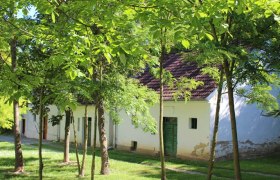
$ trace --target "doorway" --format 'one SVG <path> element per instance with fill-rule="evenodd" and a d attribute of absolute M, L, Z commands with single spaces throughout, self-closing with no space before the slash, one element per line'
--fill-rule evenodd
<path fill-rule="evenodd" d="M 90 116 L 88 119 L 88 146 L 91 146 L 91 138 L 92 140 L 91 135 L 92 124 L 91 121 L 92 123 L 92 119 Z"/>
<path fill-rule="evenodd" d="M 24 119 L 22 119 L 22 131 L 21 129 L 22 135 L 26 135 L 25 134 L 26 120 Z"/>
<path fill-rule="evenodd" d="M 48 124 L 48 118 L 46 115 L 43 120 L 43 139 L 46 140 L 47 138 Z"/>
<path fill-rule="evenodd" d="M 91 141 L 92 137 L 91 139 L 92 134 L 91 136 L 92 122 L 92 118 L 90 117 L 88 117 L 88 132 L 87 145 L 90 146 L 91 146 Z M 85 117 L 83 117 L 83 122 L 82 120 L 83 124 L 82 128 L 83 126 L 82 131 L 82 141 L 84 145 L 84 139 L 85 135 L 84 134 L 85 130 L 84 132 L 85 128 L 84 130 L 85 126 Z"/>
<path fill-rule="evenodd" d="M 177 118 L 175 117 L 163 117 L 163 131 L 164 139 L 164 151 L 166 156 L 176 156 L 177 150 Z"/>

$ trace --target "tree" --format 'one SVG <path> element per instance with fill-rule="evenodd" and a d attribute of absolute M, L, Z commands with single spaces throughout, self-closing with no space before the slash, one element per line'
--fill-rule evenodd
<path fill-rule="evenodd" d="M 193 17 L 183 17 L 188 21 L 191 28 L 190 35 L 189 37 L 193 36 L 198 41 L 194 41 L 193 46 L 197 48 L 198 52 L 209 55 L 205 60 L 214 64 L 221 64 L 225 73 L 226 81 L 232 131 L 233 155 L 234 159 L 235 179 L 241 179 L 238 146 L 238 139 L 236 125 L 236 120 L 234 106 L 234 91 L 238 83 L 249 84 L 259 90 L 258 86 L 262 86 L 267 82 L 272 83 L 273 75 L 270 74 L 264 63 L 255 63 L 257 62 L 261 62 L 261 58 L 253 58 L 250 47 L 257 47 L 251 42 L 260 40 L 264 42 L 270 38 L 262 38 L 264 34 L 259 26 L 263 20 L 264 17 L 274 16 L 275 20 L 271 21 L 274 23 L 268 22 L 264 27 L 269 28 L 274 28 L 279 25 L 275 22 L 279 13 L 279 5 L 274 1 L 256 1 L 252 2 L 236 1 L 210 2 L 212 1 L 186 1 L 187 8 L 192 9 Z M 262 92 L 268 93 L 264 88 Z M 240 71 L 245 72 L 246 70 L 246 74 L 240 73 Z M 249 75 L 251 74 L 256 74 L 253 76 Z M 214 55 L 215 58 L 211 60 Z M 253 64 L 258 66 L 252 66 Z"/>
<path fill-rule="evenodd" d="M 13 129 L 14 133 L 15 155 L 15 172 L 20 173 L 24 171 L 23 157 L 22 152 L 21 141 L 19 129 L 19 100 L 23 95 L 22 90 L 19 89 L 22 87 L 18 77 L 19 72 L 18 67 L 17 46 L 18 40 L 18 36 L 23 35 L 18 26 L 23 26 L 23 24 L 16 18 L 16 14 L 20 8 L 24 7 L 25 4 L 17 5 L 11 1 L 7 1 L 2 4 L 0 9 L 1 17 L 1 31 L 4 31 L 5 33 L 3 33 L 0 39 L 2 45 L 1 50 L 1 68 L 5 68 L 7 70 L 5 74 L 1 74 L 3 78 L 1 84 L 5 82 L 8 83 L 4 86 L 11 85 L 8 88 L 3 86 L 2 90 L 4 91 L 3 94 L 9 95 L 9 100 L 13 102 L 13 112 L 14 116 Z M 10 62 L 2 56 L 2 52 L 4 54 L 9 54 L 11 60 Z M 14 27 L 11 27 L 10 24 L 14 25 Z"/>
<path fill-rule="evenodd" d="M 224 74 L 223 70 L 221 70 L 220 75 L 218 87 L 217 94 L 217 98 L 216 107 L 214 123 L 213 133 L 211 145 L 210 152 L 209 162 L 208 169 L 207 179 L 210 180 L 211 180 L 213 172 L 213 169 L 215 157 L 215 149 L 217 140 L 217 136 L 219 124 L 219 120 L 220 106 L 221 99 L 223 86 L 224 80 Z"/>
<path fill-rule="evenodd" d="M 77 137 L 76 133 L 77 135 L 76 131 L 74 118 L 73 113 L 73 111 L 71 111 L 71 116 L 73 128 L 74 134 L 75 151 L 77 164 L 78 168 L 78 174 L 80 174 L 80 170 L 81 171 L 79 158 L 78 149 Z"/>
<path fill-rule="evenodd" d="M 64 158 L 63 162 L 69 162 L 69 152 L 70 144 L 69 146 L 70 142 L 70 130 L 71 118 L 72 110 L 70 109 L 66 109 L 65 112 L 65 131 L 64 146 Z"/>
<path fill-rule="evenodd" d="M 88 131 L 88 109 L 87 111 L 88 106 L 86 103 L 85 108 L 85 112 L 84 125 L 83 129 L 84 127 L 84 134 L 83 155 L 82 161 L 80 174 L 78 174 L 82 177 L 84 176 L 85 172 L 85 160 L 87 152 Z"/>
<path fill-rule="evenodd" d="M 64 35 L 57 36 L 62 40 L 60 42 L 68 42 L 59 48 L 63 52 L 66 48 L 69 52 L 67 54 L 77 61 L 67 65 L 69 74 L 73 79 L 81 74 L 86 79 L 93 75 L 93 82 L 97 85 L 95 89 L 95 93 L 98 97 L 99 114 L 99 129 L 102 130 L 100 141 L 103 159 L 102 164 L 101 173 L 106 174 L 109 172 L 108 167 L 107 147 L 105 135 L 104 120 L 102 113 L 106 107 L 112 114 L 117 115 L 111 110 L 115 108 L 109 105 L 113 103 L 111 99 L 116 100 L 112 95 L 112 90 L 119 92 L 118 87 L 114 83 L 118 80 L 109 77 L 121 76 L 122 83 L 128 83 L 133 82 L 135 87 L 140 88 L 134 81 L 123 81 L 125 77 L 137 74 L 145 65 L 147 59 L 141 60 L 142 52 L 140 48 L 136 46 L 133 42 L 137 42 L 139 38 L 130 33 L 136 29 L 130 21 L 126 22 L 121 19 L 128 12 L 123 13 L 122 4 L 118 2 L 100 3 L 102 2 L 87 2 L 87 5 L 74 2 L 69 2 L 58 4 L 48 4 L 49 8 L 56 11 L 51 12 L 53 15 L 53 23 L 58 20 L 60 23 L 53 24 L 55 28 L 63 29 Z M 139 123 L 146 129 L 155 129 L 152 127 L 146 127 L 143 121 Z M 125 39 L 133 40 L 130 45 L 125 43 Z M 143 99 L 138 98 L 133 98 L 142 103 Z M 133 120 L 139 124 L 138 116 Z M 153 118 L 143 118 L 147 122 Z M 92 11 L 92 7 L 97 7 L 96 11 Z M 142 106 L 148 105 L 152 102 L 144 103 Z M 143 112 L 148 112 L 146 106 Z M 43 5 L 40 9 L 43 13 Z M 100 75 L 100 69 L 104 72 Z M 58 18 L 55 14 L 60 14 Z M 64 28 L 69 26 L 69 30 Z M 109 11 L 108 6 L 112 7 Z M 145 89 L 142 93 L 148 91 Z M 147 125 L 152 125 L 155 123 L 151 123 Z M 120 85 L 125 88 L 124 84 Z M 120 31 L 123 27 L 124 31 Z M 66 41 L 66 37 L 70 37 Z M 102 83 L 99 79 L 103 79 Z M 127 108 L 127 104 L 123 103 Z M 109 99 L 107 96 L 111 96 Z"/>
<path fill-rule="evenodd" d="M 15 159 L 16 157 L 15 170 L 17 172 L 22 172 L 24 171 L 23 166 L 23 158 L 21 146 L 20 130 L 19 125 L 19 119 L 20 115 L 19 106 L 19 101 L 18 99 L 14 99 L 13 102 L 14 124 L 14 128 L 13 126 L 14 131 L 15 141 Z M 15 36 L 14 39 L 11 40 L 10 45 L 11 55 L 12 65 L 12 69 L 14 73 L 16 73 L 17 67 L 17 40 Z"/>
<path fill-rule="evenodd" d="M 91 180 L 94 180 L 95 172 L 95 164 L 96 148 L 96 144 L 97 128 L 97 118 L 98 116 L 97 111 L 97 107 L 95 107 L 95 111 L 94 122 L 94 137 L 93 141 L 92 154 L 92 159 L 91 174 Z"/>

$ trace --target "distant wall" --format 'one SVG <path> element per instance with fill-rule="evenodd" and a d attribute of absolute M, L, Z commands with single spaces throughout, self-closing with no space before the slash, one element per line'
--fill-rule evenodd
<path fill-rule="evenodd" d="M 23 119 L 24 118 L 26 122 L 25 133 L 24 135 L 29 138 L 33 138 L 38 139 L 39 137 L 39 115 L 35 115 L 28 111 L 27 114 L 23 115 Z M 47 140 L 58 140 L 59 136 L 58 137 L 59 127 L 57 126 L 51 126 L 53 125 L 49 122 L 48 121 L 47 136 Z M 50 110 L 50 111 L 48 114 L 48 119 L 53 115 L 57 115 L 58 113 L 58 109 L 55 107 L 57 106 L 49 106 Z M 21 132 L 22 130 L 22 121 L 20 124 L 21 128 Z"/>
<path fill-rule="evenodd" d="M 65 132 L 65 112 L 59 112 L 59 111 L 56 106 L 51 105 L 53 106 L 49 106 L 50 110 L 48 114 L 48 121 L 52 116 L 53 115 L 59 115 L 59 114 L 63 115 L 63 117 L 59 125 L 52 126 L 51 122 L 48 122 L 47 139 L 48 140 L 58 141 L 62 141 L 64 140 Z M 38 139 L 39 135 L 39 117 L 38 115 L 34 115 L 29 111 L 28 110 L 27 114 L 23 115 L 23 118 L 26 119 L 26 124 L 25 133 L 24 135 L 29 138 L 33 138 Z M 75 127 L 77 132 L 77 140 L 79 144 L 83 144 L 83 127 L 84 125 L 83 118 L 85 115 L 85 106 L 77 106 L 77 108 L 73 111 Z M 112 145 L 112 138 L 110 138 L 114 135 L 112 131 L 113 127 L 109 129 L 110 126 L 114 126 L 110 120 L 109 116 L 105 114 L 105 126 L 108 143 L 108 145 Z M 92 121 L 91 122 L 91 145 L 93 144 L 94 130 L 94 115 L 95 107 L 91 105 L 92 106 L 88 106 L 88 117 L 91 117 Z M 74 135 L 73 124 L 70 124 L 70 141 L 74 143 Z M 97 145 L 99 145 L 98 130 L 97 128 Z M 22 122 L 21 125 L 19 126 L 22 126 Z"/>
<path fill-rule="evenodd" d="M 240 155 L 245 157 L 250 156 L 255 156 L 264 154 L 276 151 L 280 151 L 280 118 L 267 117 L 263 116 L 264 112 L 257 108 L 256 104 L 246 104 L 246 99 L 241 97 L 235 96 L 235 110 L 237 122 L 238 137 L 239 145 L 239 149 Z M 231 126 L 229 117 L 228 98 L 227 94 L 223 94 L 222 98 L 220 116 L 219 126 L 217 147 L 216 152 L 216 157 L 232 157 L 232 145 Z M 211 106 L 211 113 L 210 134 L 211 140 L 213 130 L 215 113 L 216 103 L 216 92 L 214 92 L 211 97 L 209 101 Z M 275 94 L 277 93 L 275 90 Z"/>

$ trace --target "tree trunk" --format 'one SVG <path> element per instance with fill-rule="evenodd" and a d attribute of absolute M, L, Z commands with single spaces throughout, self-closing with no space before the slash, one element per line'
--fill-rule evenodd
<path fill-rule="evenodd" d="M 216 106 L 215 118 L 214 122 L 213 135 L 211 145 L 209 161 L 208 172 L 207 179 L 210 180 L 211 180 L 213 172 L 213 167 L 215 159 L 215 150 L 217 138 L 218 129 L 219 125 L 219 121 L 220 105 L 222 92 L 223 84 L 223 69 L 221 69 L 220 75 L 220 79 L 218 87 L 217 99 Z"/>
<path fill-rule="evenodd" d="M 110 174 L 109 173 L 109 160 L 107 146 L 107 141 L 105 128 L 105 124 L 104 107 L 103 102 L 101 99 L 98 104 L 98 119 L 99 137 L 100 144 L 101 156 L 101 174 L 106 175 Z"/>
<path fill-rule="evenodd" d="M 78 147 L 77 138 L 77 134 L 75 126 L 74 118 L 72 109 L 71 112 L 71 116 L 73 127 L 74 134 L 74 138 L 75 148 L 76 158 L 78 169 L 78 174 L 80 174 L 80 164 L 79 160 Z"/>
<path fill-rule="evenodd" d="M 14 135 L 15 153 L 15 172 L 20 173 L 24 171 L 23 158 L 21 144 L 21 140 L 19 126 L 19 105 L 18 101 L 14 100 L 13 102 L 14 116 L 14 128 L 13 126 L 14 131 Z"/>
<path fill-rule="evenodd" d="M 65 163 L 69 162 L 69 152 L 70 136 L 70 130 L 71 114 L 71 110 L 69 109 L 67 110 L 65 110 L 65 131 L 64 146 L 64 157 L 63 162 L 67 162 Z"/>
<path fill-rule="evenodd" d="M 226 59 L 224 62 L 224 68 L 226 76 L 227 85 L 228 93 L 228 99 L 230 114 L 231 124 L 232 134 L 233 152 L 234 163 L 235 177 L 238 180 L 242 179 L 241 178 L 240 166 L 239 159 L 238 139 L 237 133 L 236 122 L 235 111 L 234 102 L 234 98 L 232 82 L 232 70 L 230 70 L 230 66 L 228 61 Z"/>
<path fill-rule="evenodd" d="M 161 178 L 162 180 L 166 180 L 165 160 L 164 151 L 164 147 L 163 130 L 163 66 L 165 55 L 165 46 L 162 45 L 161 49 L 160 66 L 160 109 L 159 126 L 159 135 L 160 147 L 160 151 L 161 169 Z"/>
<path fill-rule="evenodd" d="M 43 166 L 44 168 L 42 157 L 42 141 L 43 133 L 42 135 L 43 127 L 43 122 L 44 116 L 42 100 L 43 97 L 42 90 L 39 91 L 41 91 L 40 94 L 40 102 L 39 109 L 40 107 L 39 112 L 39 179 L 42 180 L 43 176 Z"/>
<path fill-rule="evenodd" d="M 80 175 L 82 177 L 84 177 L 85 171 L 85 161 L 87 152 L 87 148 L 88 132 L 88 116 L 87 107 L 88 107 L 86 104 L 85 108 L 85 112 L 84 125 L 84 140 L 83 155 L 81 168 Z"/>
<path fill-rule="evenodd" d="M 94 126 L 94 137 L 92 151 L 92 160 L 91 175 L 91 180 L 94 180 L 95 170 L 95 164 L 96 148 L 96 144 L 97 128 L 97 106 L 95 107 L 95 111 Z"/>
<path fill-rule="evenodd" d="M 24 171 L 23 157 L 22 153 L 21 140 L 19 124 L 19 118 L 20 114 L 19 109 L 19 105 L 18 100 L 14 100 L 13 103 L 13 107 L 14 123 L 13 127 L 14 135 L 15 156 L 15 172 L 19 173 Z M 12 68 L 14 73 L 16 73 L 17 65 L 17 58 L 16 43 L 16 39 L 14 38 L 10 43 L 10 48 L 12 63 Z"/>

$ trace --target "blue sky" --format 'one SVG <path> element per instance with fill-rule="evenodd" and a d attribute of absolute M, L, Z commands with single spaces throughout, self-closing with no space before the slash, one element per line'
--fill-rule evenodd
<path fill-rule="evenodd" d="M 32 19 L 35 18 L 36 18 L 36 8 L 34 6 L 30 6 L 28 9 L 28 17 L 29 15 Z M 19 10 L 18 14 L 17 15 L 18 18 L 23 18 L 24 15 L 23 14 L 22 10 Z"/>

